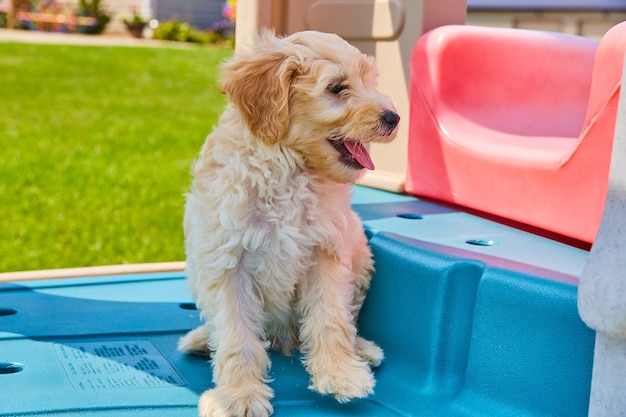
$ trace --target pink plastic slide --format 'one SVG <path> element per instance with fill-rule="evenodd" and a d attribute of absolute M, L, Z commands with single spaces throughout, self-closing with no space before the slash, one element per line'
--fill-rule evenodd
<path fill-rule="evenodd" d="M 415 45 L 411 63 L 412 69 L 407 192 L 459 205 L 587 243 L 593 242 L 601 219 L 607 189 L 609 165 L 626 43 L 626 22 L 613 27 L 599 42 L 576 36 L 530 30 L 460 26 L 444 26 L 428 32 Z"/>

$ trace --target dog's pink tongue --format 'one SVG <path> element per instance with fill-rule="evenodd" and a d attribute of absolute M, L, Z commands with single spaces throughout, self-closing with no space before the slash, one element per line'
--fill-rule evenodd
<path fill-rule="evenodd" d="M 374 171 L 375 167 L 367 150 L 364 145 L 360 142 L 345 140 L 344 144 L 346 148 L 355 159 L 365 168 Z"/>

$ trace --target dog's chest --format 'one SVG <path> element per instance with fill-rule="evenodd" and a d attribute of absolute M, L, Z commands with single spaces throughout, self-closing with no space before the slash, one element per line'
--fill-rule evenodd
<path fill-rule="evenodd" d="M 282 187 L 276 187 L 270 182 L 266 188 L 260 187 L 255 190 L 251 201 L 250 224 L 243 233 L 242 244 L 245 251 L 245 263 L 254 269 L 259 284 L 268 290 L 283 291 L 291 291 L 294 287 L 317 263 L 317 255 L 321 249 L 326 251 L 341 243 L 345 230 L 345 213 L 349 210 L 349 203 L 338 201 L 327 193 L 321 191 L 320 184 L 311 182 L 310 178 L 295 176 L 288 181 L 282 181 Z M 339 206 L 344 204 L 348 204 L 345 208 Z M 349 195 L 345 200 L 349 202 Z M 344 194 L 348 195 L 347 188 Z"/>
<path fill-rule="evenodd" d="M 273 347 L 288 350 L 297 344 L 292 326 L 299 321 L 296 307 L 299 303 L 298 299 L 302 282 L 312 277 L 318 267 L 318 257 L 321 252 L 327 252 L 342 244 L 347 222 L 345 217 L 349 209 L 349 203 L 345 210 L 341 207 L 342 201 L 331 198 L 325 193 L 320 193 L 319 186 L 311 185 L 304 187 L 294 185 L 288 193 L 289 198 L 266 198 L 261 191 L 257 197 L 253 223 L 250 233 L 257 237 L 262 235 L 264 239 L 244 255 L 244 262 L 255 271 L 253 274 L 256 286 L 261 292 L 266 316 L 264 326 L 271 338 Z"/>
<path fill-rule="evenodd" d="M 217 262 L 225 256 L 237 261 L 237 267 L 255 282 L 256 287 L 263 292 L 265 302 L 271 304 L 274 300 L 279 304 L 291 303 L 294 289 L 299 281 L 315 267 L 318 253 L 322 250 L 327 252 L 340 245 L 345 232 L 349 208 L 349 185 L 328 182 L 302 168 L 302 161 L 287 148 L 259 146 L 251 149 L 238 147 L 234 149 L 227 147 L 228 143 L 216 142 L 199 167 L 207 166 L 205 175 L 199 169 L 195 178 L 198 184 L 195 188 L 206 209 L 204 218 L 209 225 L 204 236 L 210 243 L 206 249 Z"/>

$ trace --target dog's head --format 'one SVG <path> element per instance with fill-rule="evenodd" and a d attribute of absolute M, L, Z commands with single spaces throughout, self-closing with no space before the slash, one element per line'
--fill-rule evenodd
<path fill-rule="evenodd" d="M 376 90 L 377 74 L 374 59 L 365 55 L 336 35 L 310 31 L 297 33 L 285 38 L 276 38 L 269 30 L 260 33 L 249 50 L 238 54 L 223 66 L 222 90 L 238 110 L 245 125 L 256 139 L 271 143 L 280 143 L 290 147 L 301 155 L 308 169 L 315 171 L 337 182 L 348 183 L 356 181 L 366 169 L 375 168 L 365 147 L 366 143 L 390 141 L 395 137 L 399 118 L 391 101 Z"/>

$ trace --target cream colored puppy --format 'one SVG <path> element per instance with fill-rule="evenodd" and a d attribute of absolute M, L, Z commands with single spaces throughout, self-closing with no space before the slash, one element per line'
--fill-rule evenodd
<path fill-rule="evenodd" d="M 375 382 L 370 367 L 379 365 L 384 355 L 378 346 L 357 336 L 356 319 L 369 285 L 373 262 L 359 218 L 350 208 L 350 186 L 368 169 L 375 169 L 364 143 L 392 141 L 399 119 L 390 100 L 376 90 L 377 73 L 374 61 L 335 35 L 313 32 L 301 32 L 282 39 L 263 31 L 250 50 L 239 53 L 223 66 L 222 91 L 230 101 L 212 134 L 208 137 L 193 168 L 192 192 L 187 196 L 184 225 L 189 284 L 205 323 L 180 339 L 179 348 L 187 353 L 212 354 L 214 387 L 200 397 L 199 412 L 204 417 L 264 417 L 272 414 L 272 389 L 268 387 L 269 347 L 288 354 L 298 347 L 311 378 L 310 388 L 343 402 L 372 394 Z"/>

